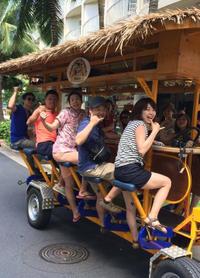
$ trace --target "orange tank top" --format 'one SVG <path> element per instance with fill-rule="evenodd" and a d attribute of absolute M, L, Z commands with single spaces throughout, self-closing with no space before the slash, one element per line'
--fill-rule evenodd
<path fill-rule="evenodd" d="M 41 117 L 39 116 L 35 123 L 36 142 L 36 145 L 43 142 L 50 141 L 55 142 L 57 135 L 57 134 L 56 130 L 49 132 L 51 131 L 48 131 L 42 122 Z M 53 113 L 50 111 L 45 111 L 45 112 L 47 115 L 46 122 L 50 123 L 54 122 L 55 119 L 57 115 L 57 113 Z"/>

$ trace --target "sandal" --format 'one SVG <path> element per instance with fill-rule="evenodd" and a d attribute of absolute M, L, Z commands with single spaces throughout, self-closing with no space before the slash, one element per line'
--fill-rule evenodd
<path fill-rule="evenodd" d="M 87 192 L 81 192 L 83 193 L 78 192 L 80 193 L 75 197 L 78 199 L 92 200 L 96 200 L 96 196 L 86 191 Z"/>
<path fill-rule="evenodd" d="M 80 213 L 78 216 L 74 217 L 73 218 L 72 222 L 75 223 L 76 223 L 80 220 L 81 216 Z"/>
<path fill-rule="evenodd" d="M 133 240 L 132 243 L 132 248 L 135 249 L 139 249 L 140 247 L 140 245 L 138 241 Z"/>
<path fill-rule="evenodd" d="M 151 218 L 148 216 L 147 218 L 148 222 L 144 221 L 146 226 L 152 229 L 155 229 L 166 234 L 167 232 L 166 226 L 162 225 L 157 218 Z M 157 224 L 154 223 L 158 222 L 157 223 Z"/>

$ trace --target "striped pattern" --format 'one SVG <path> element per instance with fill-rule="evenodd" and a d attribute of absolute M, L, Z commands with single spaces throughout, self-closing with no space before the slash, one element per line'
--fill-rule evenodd
<path fill-rule="evenodd" d="M 145 128 L 146 134 L 146 138 L 148 134 L 147 128 L 144 122 L 139 120 L 135 120 L 129 122 L 122 135 L 119 143 L 117 155 L 115 161 L 115 166 L 118 167 L 134 163 L 140 163 L 141 165 L 145 164 L 143 162 L 143 158 L 139 153 L 137 148 L 136 141 L 135 131 L 138 126 L 143 125 Z"/>

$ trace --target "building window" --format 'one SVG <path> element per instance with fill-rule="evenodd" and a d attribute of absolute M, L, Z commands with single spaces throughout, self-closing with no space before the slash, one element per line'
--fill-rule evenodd
<path fill-rule="evenodd" d="M 136 14 L 137 4 L 137 0 L 128 0 L 128 13 L 131 14 Z"/>

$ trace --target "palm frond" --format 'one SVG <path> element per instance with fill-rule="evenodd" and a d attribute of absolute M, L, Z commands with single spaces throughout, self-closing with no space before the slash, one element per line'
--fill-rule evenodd
<path fill-rule="evenodd" d="M 3 11 L 0 17 L 0 25 L 1 25 L 3 21 L 4 21 L 11 9 L 15 2 L 16 1 L 10 0 L 9 0 L 7 5 L 6 6 L 2 11 Z"/>
<path fill-rule="evenodd" d="M 39 48 L 36 43 L 33 39 L 31 35 L 27 33 L 26 33 L 23 38 L 23 40 L 19 42 L 17 49 L 17 50 L 21 57 L 21 55 L 22 55 L 36 51 L 40 50 L 39 49 Z"/>
<path fill-rule="evenodd" d="M 33 14 L 33 5 L 34 1 L 28 0 L 20 0 L 19 3 L 19 12 L 17 15 L 17 28 L 15 36 L 15 39 L 16 43 L 20 41 L 23 37 L 25 33 L 29 30 L 34 23 Z"/>
<path fill-rule="evenodd" d="M 59 39 L 62 39 L 63 23 L 61 17 L 61 8 L 59 2 L 59 0 L 36 0 L 34 6 L 34 17 L 38 25 L 39 31 L 43 40 L 48 44 L 55 45 L 58 43 Z"/>
<path fill-rule="evenodd" d="M 11 54 L 13 50 L 13 38 L 16 30 L 16 26 L 10 24 L 6 22 L 3 22 L 1 25 L 1 33 L 0 48 L 1 52 L 5 54 Z"/>

